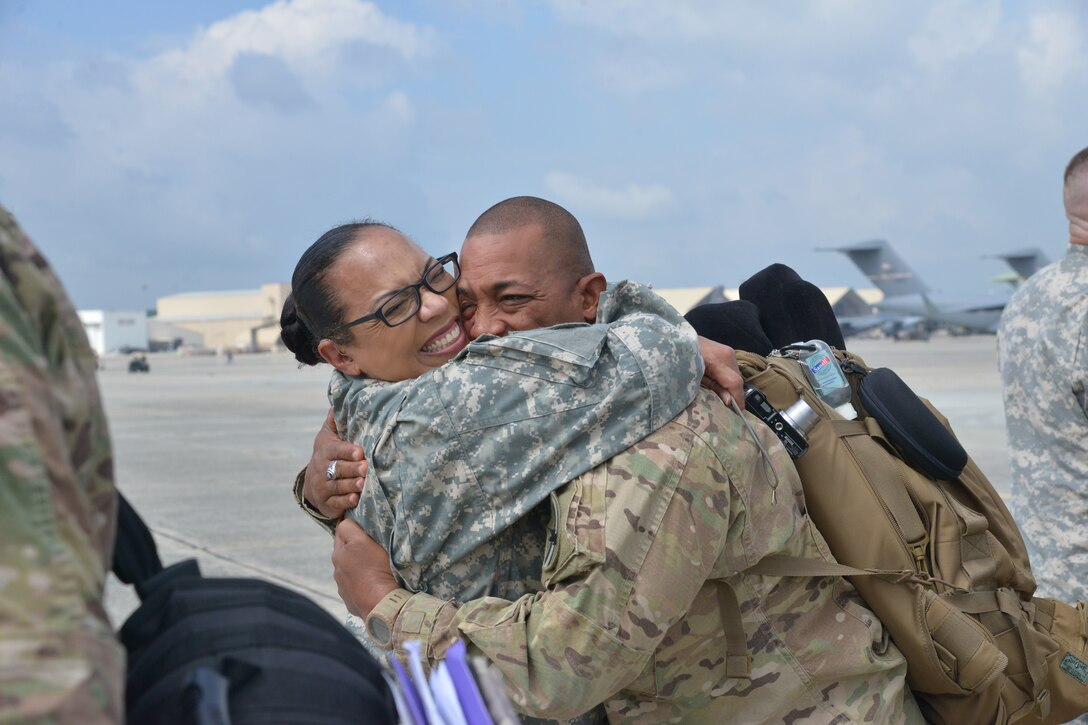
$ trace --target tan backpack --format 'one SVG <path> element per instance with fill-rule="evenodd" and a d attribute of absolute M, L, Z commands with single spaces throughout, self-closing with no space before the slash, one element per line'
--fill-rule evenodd
<path fill-rule="evenodd" d="M 837 561 L 854 569 L 851 581 L 882 622 L 908 661 L 908 682 L 927 720 L 940 723 L 1064 722 L 1088 710 L 1088 626 L 1083 603 L 1075 606 L 1031 596 L 1036 586 L 1020 532 L 996 490 L 970 458 L 955 480 L 936 480 L 909 465 L 874 417 L 866 412 L 857 387 L 870 370 L 857 355 L 835 351 L 852 387 L 857 420 L 846 420 L 818 397 L 797 360 L 776 354 L 766 358 L 738 350 L 737 357 L 745 381 L 759 388 L 774 407 L 783 411 L 802 397 L 822 418 L 808 434 L 809 448 L 795 463 L 802 482 L 808 514 L 824 536 Z M 826 574 L 815 562 L 766 560 L 757 567 L 760 573 L 781 575 Z M 947 420 L 923 399 L 924 404 L 951 433 Z"/>

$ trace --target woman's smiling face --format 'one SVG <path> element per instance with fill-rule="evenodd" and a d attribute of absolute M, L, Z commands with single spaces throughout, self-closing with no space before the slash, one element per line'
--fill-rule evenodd
<path fill-rule="evenodd" d="M 401 290 L 419 284 L 429 269 L 435 288 L 448 281 L 449 289 L 437 294 L 421 284 L 418 288 L 419 309 L 403 323 L 391 327 L 376 318 L 346 328 L 338 338 L 347 337 L 347 342 L 340 343 L 327 339 L 321 341 L 317 349 L 324 359 L 347 375 L 363 375 L 380 380 L 395 381 L 416 377 L 447 362 L 468 343 L 460 318 L 455 286 L 447 273 L 433 268 L 437 261 L 396 231 L 381 226 L 362 231 L 351 247 L 343 252 L 328 271 L 324 283 L 337 297 L 343 309 L 341 325 L 374 313 L 387 303 L 386 315 L 397 312 L 389 301 Z M 411 306 L 415 305 L 415 295 L 411 292 L 396 298 Z"/>

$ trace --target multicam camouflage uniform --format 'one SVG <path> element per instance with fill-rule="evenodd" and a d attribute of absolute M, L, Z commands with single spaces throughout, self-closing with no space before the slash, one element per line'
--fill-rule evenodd
<path fill-rule="evenodd" d="M 1088 283 L 1088 245 L 1072 244 L 1064 258 L 1032 275 L 1014 295 L 1003 313 L 998 333 L 999 363 L 1003 381 L 1012 478 L 1012 511 L 1025 536 L 1040 595 L 1071 601 L 1088 599 L 1088 437 Z"/>
<path fill-rule="evenodd" d="M 627 723 L 922 722 L 905 683 L 906 662 L 849 583 L 838 577 L 777 578 L 743 573 L 766 555 L 781 554 L 833 561 L 824 541 L 803 512 L 800 483 L 788 455 L 766 426 L 752 424 L 752 432 L 711 393 L 703 391 L 693 404 L 660 430 L 555 493 L 554 546 L 548 551 L 542 576 L 547 590 L 510 601 L 487 597 L 460 605 L 421 593 L 411 596 L 395 618 L 392 643 L 399 649 L 407 639 L 423 639 L 430 658 L 439 658 L 458 636 L 502 670 L 514 701 L 528 713 L 542 717 L 568 717 L 604 701 L 610 720 Z M 750 661 L 749 677 L 730 669 L 745 662 L 745 652 L 729 641 L 730 619 L 737 620 L 731 594 L 735 593 Z M 757 434 L 768 456 L 763 458 L 752 436 Z"/>
<path fill-rule="evenodd" d="M 103 587 L 111 556 L 115 524 L 115 498 L 108 433 L 94 377 L 95 360 L 77 315 L 47 263 L 6 210 L 0 211 L 0 482 L 0 721 L 96 723 L 122 721 L 123 652 L 112 633 L 102 605 Z"/>
<path fill-rule="evenodd" d="M 568 325 L 513 334 L 503 338 L 487 336 L 473 342 L 451 363 L 415 379 L 392 384 L 334 373 L 329 390 L 339 432 L 362 447 L 369 462 L 366 484 L 352 518 L 389 551 L 393 565 L 408 589 L 459 599 L 488 595 L 514 598 L 539 588 L 543 516 L 526 516 L 555 489 L 627 448 L 667 422 L 691 402 L 698 388 L 703 368 L 694 331 L 668 304 L 640 284 L 620 283 L 600 296 L 597 325 Z"/>

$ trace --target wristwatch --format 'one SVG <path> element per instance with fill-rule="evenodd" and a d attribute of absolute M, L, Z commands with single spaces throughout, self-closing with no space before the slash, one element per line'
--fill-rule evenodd
<path fill-rule="evenodd" d="M 392 648 L 392 643 L 394 627 L 398 614 L 411 597 L 412 593 L 404 589 L 395 589 L 385 596 L 374 608 L 366 618 L 366 629 L 375 644 L 386 649 Z"/>

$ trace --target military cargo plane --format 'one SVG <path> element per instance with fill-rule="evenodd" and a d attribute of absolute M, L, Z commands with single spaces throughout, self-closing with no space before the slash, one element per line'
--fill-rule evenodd
<path fill-rule="evenodd" d="M 1049 264 L 1049 260 L 1039 248 L 1028 248 L 1000 254 L 988 255 L 989 258 L 1003 259 L 1013 271 L 1013 274 L 1002 276 L 997 280 L 1010 283 L 1014 288 L 1041 268 Z"/>
<path fill-rule="evenodd" d="M 955 334 L 995 332 L 1005 301 L 996 302 L 989 300 L 976 303 L 954 303 L 934 299 L 929 288 L 899 256 L 886 240 L 872 240 L 842 247 L 821 249 L 817 251 L 833 251 L 845 254 L 885 296 L 872 315 L 839 319 L 844 334 L 853 334 L 878 327 L 894 337 L 927 338 L 930 332 L 944 328 Z"/>

